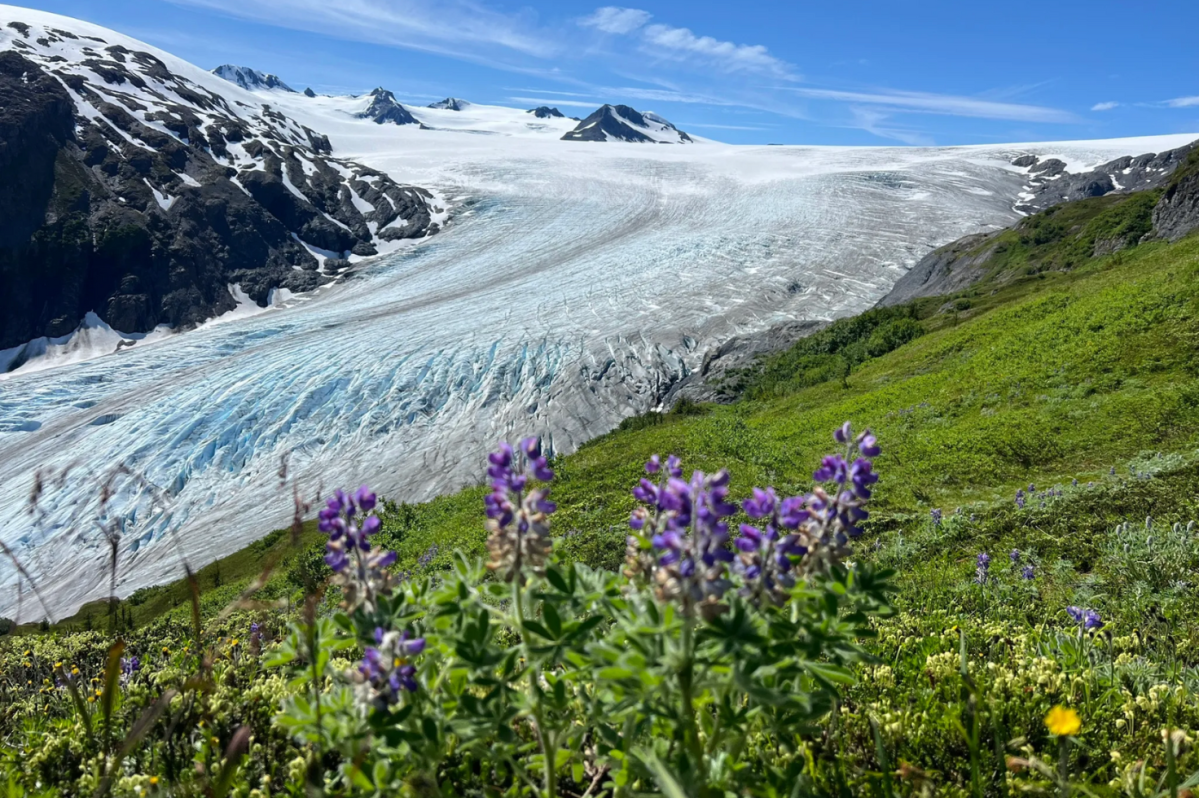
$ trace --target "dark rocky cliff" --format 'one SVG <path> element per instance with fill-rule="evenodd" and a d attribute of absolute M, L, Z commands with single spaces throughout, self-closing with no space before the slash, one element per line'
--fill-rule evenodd
<path fill-rule="evenodd" d="M 269 108 L 233 102 L 170 70 L 153 55 L 97 41 L 86 45 L 79 63 L 51 53 L 41 41 L 56 42 L 13 25 L 11 49 L 0 52 L 0 295 L 6 299 L 0 319 L 0 351 L 42 337 L 71 334 L 92 310 L 115 329 L 130 333 L 148 331 L 159 325 L 190 326 L 236 307 L 230 286 L 236 285 L 261 305 L 274 287 L 306 292 L 330 280 L 350 255 L 376 255 L 379 243 L 397 238 L 419 238 L 435 232 L 427 191 L 396 184 L 380 172 L 333 157 L 328 139 Z"/>

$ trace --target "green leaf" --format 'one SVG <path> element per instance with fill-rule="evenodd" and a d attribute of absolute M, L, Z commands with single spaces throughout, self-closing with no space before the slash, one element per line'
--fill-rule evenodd
<path fill-rule="evenodd" d="M 831 684 L 850 685 L 856 683 L 856 679 L 852 671 L 847 668 L 827 663 L 808 662 L 803 665 L 815 677 Z"/>
<path fill-rule="evenodd" d="M 569 595 L 573 593 L 573 589 L 567 583 L 560 572 L 556 567 L 552 567 L 547 570 L 545 575 L 548 582 L 557 590 L 562 593 Z"/>
<path fill-rule="evenodd" d="M 542 613 L 546 624 L 555 637 L 550 639 L 557 639 L 561 636 L 562 630 L 562 622 L 557 610 L 552 603 L 544 602 L 542 605 Z"/>
<path fill-rule="evenodd" d="M 523 624 L 523 628 L 547 640 L 556 641 L 557 637 L 554 635 L 543 626 L 533 621 L 525 621 Z"/>

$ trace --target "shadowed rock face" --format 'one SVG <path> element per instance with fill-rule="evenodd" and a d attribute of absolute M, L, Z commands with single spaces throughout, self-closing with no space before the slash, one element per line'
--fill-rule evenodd
<path fill-rule="evenodd" d="M 241 108 L 166 69 L 156 57 L 114 45 L 55 75 L 59 62 L 29 45 L 0 53 L 0 294 L 7 302 L 0 320 L 0 350 L 42 337 L 68 335 L 92 310 L 116 330 L 145 332 L 161 324 L 189 327 L 237 305 L 228 287 L 235 284 L 261 305 L 274 287 L 306 292 L 333 278 L 309 246 L 339 255 L 373 255 L 378 242 L 397 237 L 422 237 L 435 231 L 424 190 L 400 186 L 375 170 L 332 158 L 328 139 L 269 109 Z M 354 194 L 375 208 L 364 213 Z"/>
<path fill-rule="evenodd" d="M 579 123 L 575 129 L 565 134 L 562 139 L 568 141 L 604 142 L 613 140 L 638 143 L 658 143 L 659 139 L 649 134 L 656 129 L 673 133 L 672 138 L 679 143 L 692 142 L 690 137 L 662 118 L 648 114 L 643 114 L 630 107 L 622 105 L 604 105 Z"/>
<path fill-rule="evenodd" d="M 532 114 L 537 118 L 567 118 L 556 108 L 546 106 L 542 106 L 535 109 L 532 109 L 527 112 Z"/>
<path fill-rule="evenodd" d="M 446 110 L 461 111 L 470 106 L 470 102 L 457 98 L 452 97 L 430 104 L 428 107 L 432 109 L 439 109 Z"/>
<path fill-rule="evenodd" d="M 244 67 L 226 64 L 212 70 L 213 74 L 248 90 L 281 90 L 295 94 L 295 91 L 275 75 Z"/>
<path fill-rule="evenodd" d="M 1170 151 L 1122 157 L 1101 165 L 1090 171 L 1076 174 L 1068 173 L 1065 162 L 1052 158 L 1041 161 L 1034 155 L 1025 155 L 1012 160 L 1013 165 L 1029 169 L 1029 181 L 1024 199 L 1015 207 L 1018 211 L 1028 214 L 1038 212 L 1063 202 L 1102 196 L 1115 192 L 1127 193 L 1161 187 L 1169 182 L 1173 173 L 1186 158 L 1195 145 L 1190 145 Z"/>
<path fill-rule="evenodd" d="M 389 123 L 398 125 L 419 124 L 421 123 L 402 105 L 395 99 L 393 93 L 380 87 L 371 92 L 372 101 L 366 110 L 359 114 L 359 118 L 369 119 L 379 124 Z"/>
<path fill-rule="evenodd" d="M 1154 211 L 1153 220 L 1156 236 L 1173 241 L 1177 240 L 1199 228 L 1199 149 L 1192 151 L 1186 164 L 1170 182 Z"/>

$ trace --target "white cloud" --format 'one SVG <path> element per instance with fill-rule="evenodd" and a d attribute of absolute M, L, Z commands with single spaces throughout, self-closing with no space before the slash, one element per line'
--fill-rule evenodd
<path fill-rule="evenodd" d="M 1182 108 L 1199 106 L 1199 96 L 1190 96 L 1166 100 L 1166 106 L 1173 108 Z"/>
<path fill-rule="evenodd" d="M 910 91 L 858 92 L 808 88 L 798 88 L 786 87 L 792 92 L 811 99 L 841 101 L 859 104 L 888 106 L 893 109 L 946 115 L 1045 123 L 1073 123 L 1079 120 L 1069 112 L 1047 107 L 991 101 L 974 98 Z"/>
<path fill-rule="evenodd" d="M 596 100 L 592 101 L 564 100 L 554 98 L 538 97 L 513 96 L 508 98 L 511 102 L 528 103 L 539 106 L 543 105 L 597 109 L 603 105 L 603 101 Z"/>
<path fill-rule="evenodd" d="M 1111 110 L 1119 106 L 1118 102 L 1111 101 L 1107 102 L 1100 102 L 1091 107 L 1091 111 L 1101 112 Z"/>
<path fill-rule="evenodd" d="M 480 50 L 480 45 L 544 59 L 557 54 L 561 50 L 553 37 L 540 35 L 528 14 L 506 14 L 487 7 L 474 0 L 442 0 L 434 4 L 423 0 L 340 0 L 334 4 L 327 0 L 170 0 L 178 4 L 195 6 L 262 23 L 378 44 L 402 47 L 488 63 L 489 54 Z"/>
<path fill-rule="evenodd" d="M 645 28 L 643 36 L 645 47 L 650 53 L 666 55 L 678 59 L 694 59 L 709 63 L 727 72 L 754 72 L 768 74 L 782 78 L 794 78 L 793 69 L 789 64 L 771 55 L 765 46 L 759 45 L 738 45 L 732 42 L 718 40 L 709 36 L 696 36 L 690 29 L 657 24 Z"/>
<path fill-rule="evenodd" d="M 700 128 L 743 131 L 759 131 L 772 130 L 776 126 L 746 126 L 719 124 L 684 122 L 677 125 L 682 128 Z"/>
<path fill-rule="evenodd" d="M 930 146 L 935 143 L 931 138 L 917 131 L 881 124 L 889 119 L 889 115 L 872 108 L 863 108 L 854 106 L 850 109 L 855 121 L 854 126 L 881 138 L 889 139 L 916 146 Z"/>
<path fill-rule="evenodd" d="M 579 24 L 585 27 L 592 27 L 607 33 L 626 35 L 644 26 L 653 16 L 645 10 L 609 6 L 597 9 L 592 15 L 579 21 Z"/>

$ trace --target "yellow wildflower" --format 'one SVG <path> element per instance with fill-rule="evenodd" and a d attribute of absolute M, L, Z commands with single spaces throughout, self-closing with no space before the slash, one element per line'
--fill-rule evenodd
<path fill-rule="evenodd" d="M 1068 736 L 1077 734 L 1081 727 L 1081 719 L 1075 710 L 1058 705 L 1051 709 L 1045 718 L 1045 725 L 1052 734 L 1059 736 Z"/>

